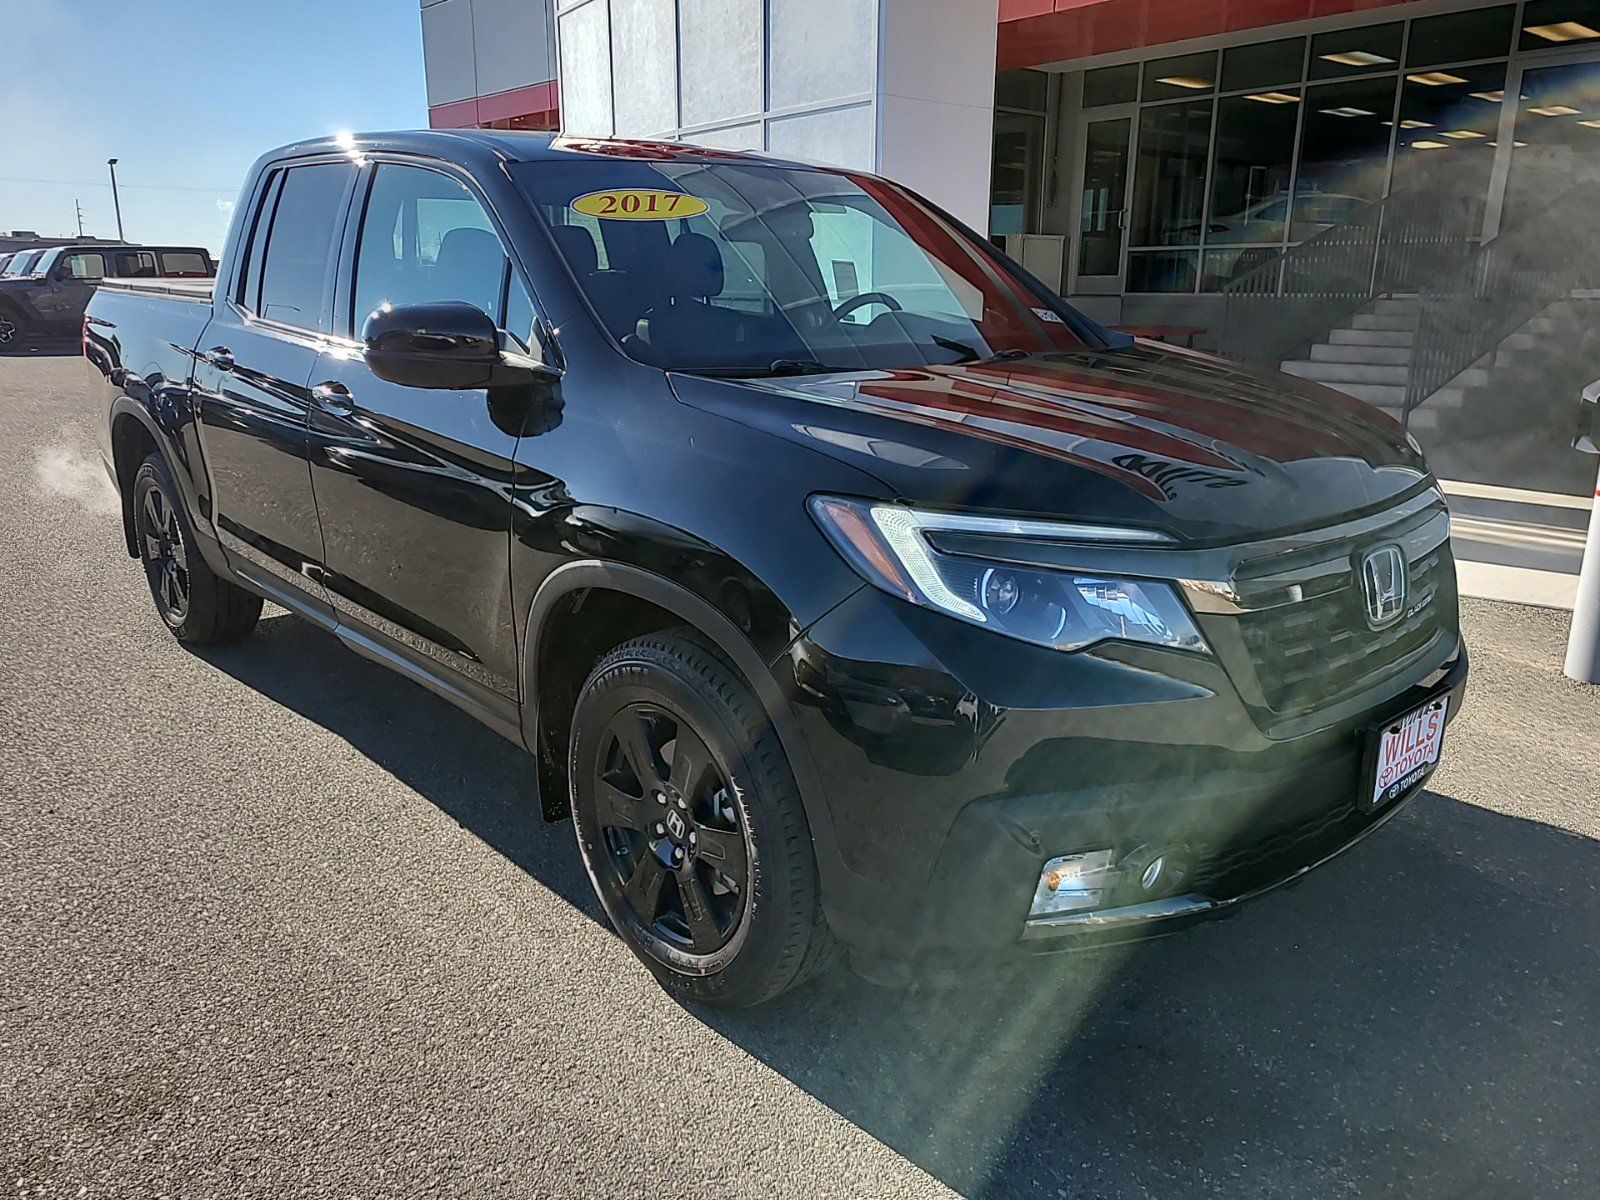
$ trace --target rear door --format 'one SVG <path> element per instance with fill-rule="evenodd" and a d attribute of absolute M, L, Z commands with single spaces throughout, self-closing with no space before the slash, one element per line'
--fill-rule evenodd
<path fill-rule="evenodd" d="M 519 696 L 509 574 L 513 462 L 523 418 L 522 408 L 482 389 L 453 391 L 404 387 L 381 380 L 368 369 L 356 340 L 366 316 L 382 305 L 464 300 L 487 312 L 525 348 L 534 320 L 529 291 L 510 267 L 504 240 L 484 201 L 463 176 L 445 168 L 387 159 L 374 164 L 360 213 L 351 221 L 348 313 L 345 344 L 324 354 L 313 374 L 320 400 L 311 417 L 312 472 L 324 543 L 327 588 L 341 619 L 376 633 L 431 670 L 442 664 L 480 705 L 499 709 Z"/>
<path fill-rule="evenodd" d="M 326 599 L 318 580 L 322 551 L 307 455 L 309 380 L 328 332 L 331 280 L 357 168 L 347 159 L 290 163 L 267 177 L 254 218 L 247 251 L 230 280 L 219 280 L 215 316 L 202 340 L 194 379 L 217 530 L 237 569 L 269 587 L 290 587 L 292 598 L 326 611 Z"/>

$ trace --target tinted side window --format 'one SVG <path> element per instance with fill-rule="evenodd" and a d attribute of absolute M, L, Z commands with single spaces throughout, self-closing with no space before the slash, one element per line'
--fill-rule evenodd
<path fill-rule="evenodd" d="M 207 258 L 201 254 L 189 251 L 161 252 L 162 274 L 169 277 L 208 277 L 211 273 Z"/>
<path fill-rule="evenodd" d="M 105 258 L 99 253 L 78 253 L 66 257 L 66 274 L 73 279 L 83 279 L 96 280 L 104 278 L 106 274 Z"/>
<path fill-rule="evenodd" d="M 356 335 L 368 316 L 380 306 L 456 300 L 472 303 L 503 325 L 501 298 L 509 263 L 486 212 L 468 188 L 453 177 L 428 169 L 382 162 L 376 169 L 363 221 L 357 257 L 353 313 Z"/>
<path fill-rule="evenodd" d="M 321 330 L 324 286 L 329 270 L 335 232 L 342 223 L 344 194 L 355 169 L 351 164 L 331 163 L 288 169 L 273 216 L 261 270 L 260 316 L 308 330 Z"/>
<path fill-rule="evenodd" d="M 114 256 L 114 269 L 117 276 L 125 278 L 151 278 L 157 276 L 157 268 L 154 255 L 149 252 L 138 252 L 136 253 L 122 253 Z"/>

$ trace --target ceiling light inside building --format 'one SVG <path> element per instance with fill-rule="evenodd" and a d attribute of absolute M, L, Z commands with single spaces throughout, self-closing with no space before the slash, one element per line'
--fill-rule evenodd
<path fill-rule="evenodd" d="M 1478 139 L 1487 136 L 1481 132 L 1470 130 L 1452 130 L 1441 133 L 1443 137 L 1459 140 L 1463 140 Z"/>
<path fill-rule="evenodd" d="M 1376 114 L 1368 110 L 1347 106 L 1319 110 L 1324 114 L 1347 118 L 1362 117 L 1370 117 Z"/>
<path fill-rule="evenodd" d="M 1395 59 L 1362 49 L 1349 51 L 1319 55 L 1322 60 L 1348 66 L 1373 66 L 1393 63 Z"/>
<path fill-rule="evenodd" d="M 1554 117 L 1576 115 L 1580 110 L 1564 105 L 1551 105 L 1547 106 L 1529 107 L 1526 111 L 1531 114 L 1543 117 Z"/>
<path fill-rule="evenodd" d="M 1299 97 L 1292 93 L 1274 91 L 1246 95 L 1243 99 L 1276 105 L 1298 103 Z"/>
<path fill-rule="evenodd" d="M 1594 119 L 1589 119 L 1576 122 L 1577 125 L 1590 128 L 1600 129 L 1600 120 Z"/>
<path fill-rule="evenodd" d="M 1600 32 L 1580 22 L 1574 21 L 1563 21 L 1554 23 L 1528 26 L 1524 27 L 1526 32 L 1552 42 L 1565 42 L 1600 37 Z"/>
<path fill-rule="evenodd" d="M 1414 149 L 1427 149 L 1448 148 L 1448 143 L 1431 140 L 1420 140 L 1411 144 Z"/>
<path fill-rule="evenodd" d="M 1440 86 L 1467 82 L 1466 78 L 1443 71 L 1429 71 L 1418 73 L 1408 74 L 1406 78 L 1412 82 L 1427 86 Z"/>
<path fill-rule="evenodd" d="M 1158 78 L 1157 82 L 1175 87 L 1198 90 L 1210 88 L 1214 82 L 1210 79 L 1196 76 L 1177 75 Z"/>
<path fill-rule="evenodd" d="M 1504 101 L 1504 90 L 1494 90 L 1492 91 L 1475 92 L 1470 94 L 1471 97 L 1493 103 L 1499 103 Z"/>

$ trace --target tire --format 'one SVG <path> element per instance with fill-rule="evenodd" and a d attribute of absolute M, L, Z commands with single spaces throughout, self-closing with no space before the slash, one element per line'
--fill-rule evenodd
<path fill-rule="evenodd" d="M 579 695 L 574 714 L 568 763 L 574 824 L 582 860 L 607 916 L 624 941 L 672 994 L 705 1004 L 737 1009 L 765 1002 L 831 966 L 839 952 L 820 908 L 818 876 L 808 823 L 789 764 L 766 713 L 731 663 L 695 630 L 680 629 L 642 636 L 612 651 L 594 669 Z"/>
<path fill-rule="evenodd" d="M 132 498 L 137 548 L 158 613 L 177 640 L 194 645 L 221 645 L 239 642 L 253 630 L 262 610 L 262 599 L 214 573 L 201 554 L 179 493 L 159 453 L 145 458 L 135 477 Z"/>

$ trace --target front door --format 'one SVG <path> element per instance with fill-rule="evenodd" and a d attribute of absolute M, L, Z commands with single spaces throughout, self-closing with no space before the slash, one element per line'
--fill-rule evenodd
<path fill-rule="evenodd" d="M 509 571 L 512 477 L 523 412 L 484 390 L 437 390 L 401 386 L 378 378 L 367 366 L 357 340 L 366 316 L 381 306 L 456 300 L 471 303 L 526 340 L 532 329 L 532 307 L 522 282 L 511 270 L 500 235 L 479 198 L 461 179 L 444 171 L 397 161 L 379 161 L 371 171 L 360 227 L 352 232 L 354 297 L 345 345 L 326 351 L 316 366 L 310 434 L 312 473 L 324 545 L 326 585 L 341 623 L 372 637 L 437 677 L 443 665 L 452 685 L 481 708 L 503 711 L 519 694 Z"/>
<path fill-rule="evenodd" d="M 1127 110 L 1100 110 L 1082 120 L 1079 143 L 1082 147 L 1079 230 L 1075 250 L 1075 291 L 1088 294 L 1119 294 L 1123 292 L 1131 154 L 1134 111 L 1130 105 Z"/>
<path fill-rule="evenodd" d="M 54 266 L 49 279 L 39 290 L 35 305 L 42 322 L 56 328 L 77 327 L 80 323 L 94 288 L 107 273 L 104 254 L 96 251 L 82 251 L 63 255 Z"/>

